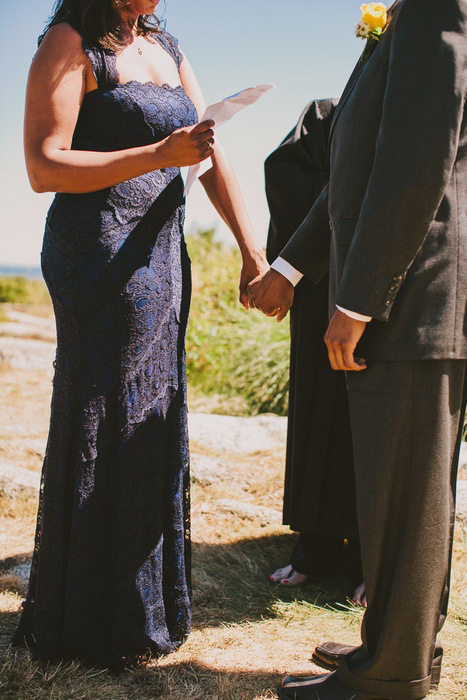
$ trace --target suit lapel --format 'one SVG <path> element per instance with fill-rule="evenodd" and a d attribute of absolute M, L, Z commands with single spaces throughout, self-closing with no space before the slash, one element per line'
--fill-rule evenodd
<path fill-rule="evenodd" d="M 342 110 L 353 91 L 357 83 L 365 64 L 363 61 L 359 60 L 346 86 L 337 106 L 331 126 L 329 137 L 329 145 L 331 142 L 335 126 Z"/>
<path fill-rule="evenodd" d="M 346 86 L 336 109 L 330 130 L 329 139 L 329 148 L 331 143 L 332 138 L 336 123 L 345 105 L 357 84 L 364 67 L 367 61 L 363 62 L 360 58 Z M 396 8 L 399 4 L 401 0 L 396 0 L 390 7 L 388 11 L 388 18 L 391 18 Z M 371 51 L 368 55 L 368 60 L 378 45 L 378 41 L 373 41 L 373 46 Z"/>

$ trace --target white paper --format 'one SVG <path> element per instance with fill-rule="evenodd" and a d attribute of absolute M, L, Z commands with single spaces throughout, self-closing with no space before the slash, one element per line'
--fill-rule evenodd
<path fill-rule="evenodd" d="M 229 121 L 236 113 L 253 104 L 275 86 L 270 84 L 265 84 L 249 88 L 235 94 L 208 106 L 203 116 L 199 121 L 212 120 L 215 122 L 214 129 Z M 212 160 L 209 158 L 189 168 L 186 181 L 185 190 L 186 197 L 196 179 L 212 168 Z"/>

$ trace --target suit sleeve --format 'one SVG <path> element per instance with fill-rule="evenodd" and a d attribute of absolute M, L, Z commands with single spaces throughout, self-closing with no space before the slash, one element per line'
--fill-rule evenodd
<path fill-rule="evenodd" d="M 315 284 L 329 271 L 330 235 L 328 203 L 328 185 L 326 185 L 310 210 L 308 214 L 281 252 L 280 256 Z"/>
<path fill-rule="evenodd" d="M 346 261 L 336 300 L 337 304 L 384 321 L 388 320 L 395 299 L 437 213 L 455 165 L 463 119 L 467 84 L 467 0 L 406 0 L 402 3 L 393 28 L 388 76 L 374 162 L 353 240 Z"/>

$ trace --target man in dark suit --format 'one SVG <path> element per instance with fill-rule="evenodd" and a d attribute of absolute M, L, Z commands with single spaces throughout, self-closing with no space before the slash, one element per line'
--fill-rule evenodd
<path fill-rule="evenodd" d="M 303 680 L 285 679 L 281 697 L 300 700 L 422 699 L 439 680 L 442 649 L 436 637 L 446 614 L 451 553 L 457 456 L 465 397 L 467 340 L 467 136 L 465 105 L 467 93 L 467 0 L 398 0 L 390 9 L 388 27 L 379 41 L 375 40 L 354 70 L 336 111 L 330 135 L 331 174 L 328 185 L 269 272 L 253 281 L 249 288 L 250 304 L 281 321 L 293 301 L 293 286 L 303 274 L 316 283 L 329 269 L 331 320 L 325 338 L 332 368 L 346 371 L 354 448 L 359 525 L 368 605 L 362 628 L 362 646 L 352 650 L 326 646 L 316 649 L 315 658 L 339 670 L 327 675 Z"/>

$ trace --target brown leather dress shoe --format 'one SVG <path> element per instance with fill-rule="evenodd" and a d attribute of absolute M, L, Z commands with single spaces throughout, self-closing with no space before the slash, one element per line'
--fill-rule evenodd
<path fill-rule="evenodd" d="M 328 674 L 306 678 L 290 677 L 285 678 L 279 691 L 281 700 L 390 700 L 390 698 L 364 693 L 350 689 L 343 685 L 335 673 Z"/>
<path fill-rule="evenodd" d="M 325 642 L 315 648 L 311 658 L 315 664 L 329 670 L 333 671 L 338 668 L 343 659 L 350 660 L 359 652 L 364 650 L 362 646 L 350 646 L 334 642 Z M 432 666 L 431 685 L 432 690 L 437 688 L 440 681 L 443 652 L 443 648 L 440 642 L 436 640 L 435 654 Z"/>

